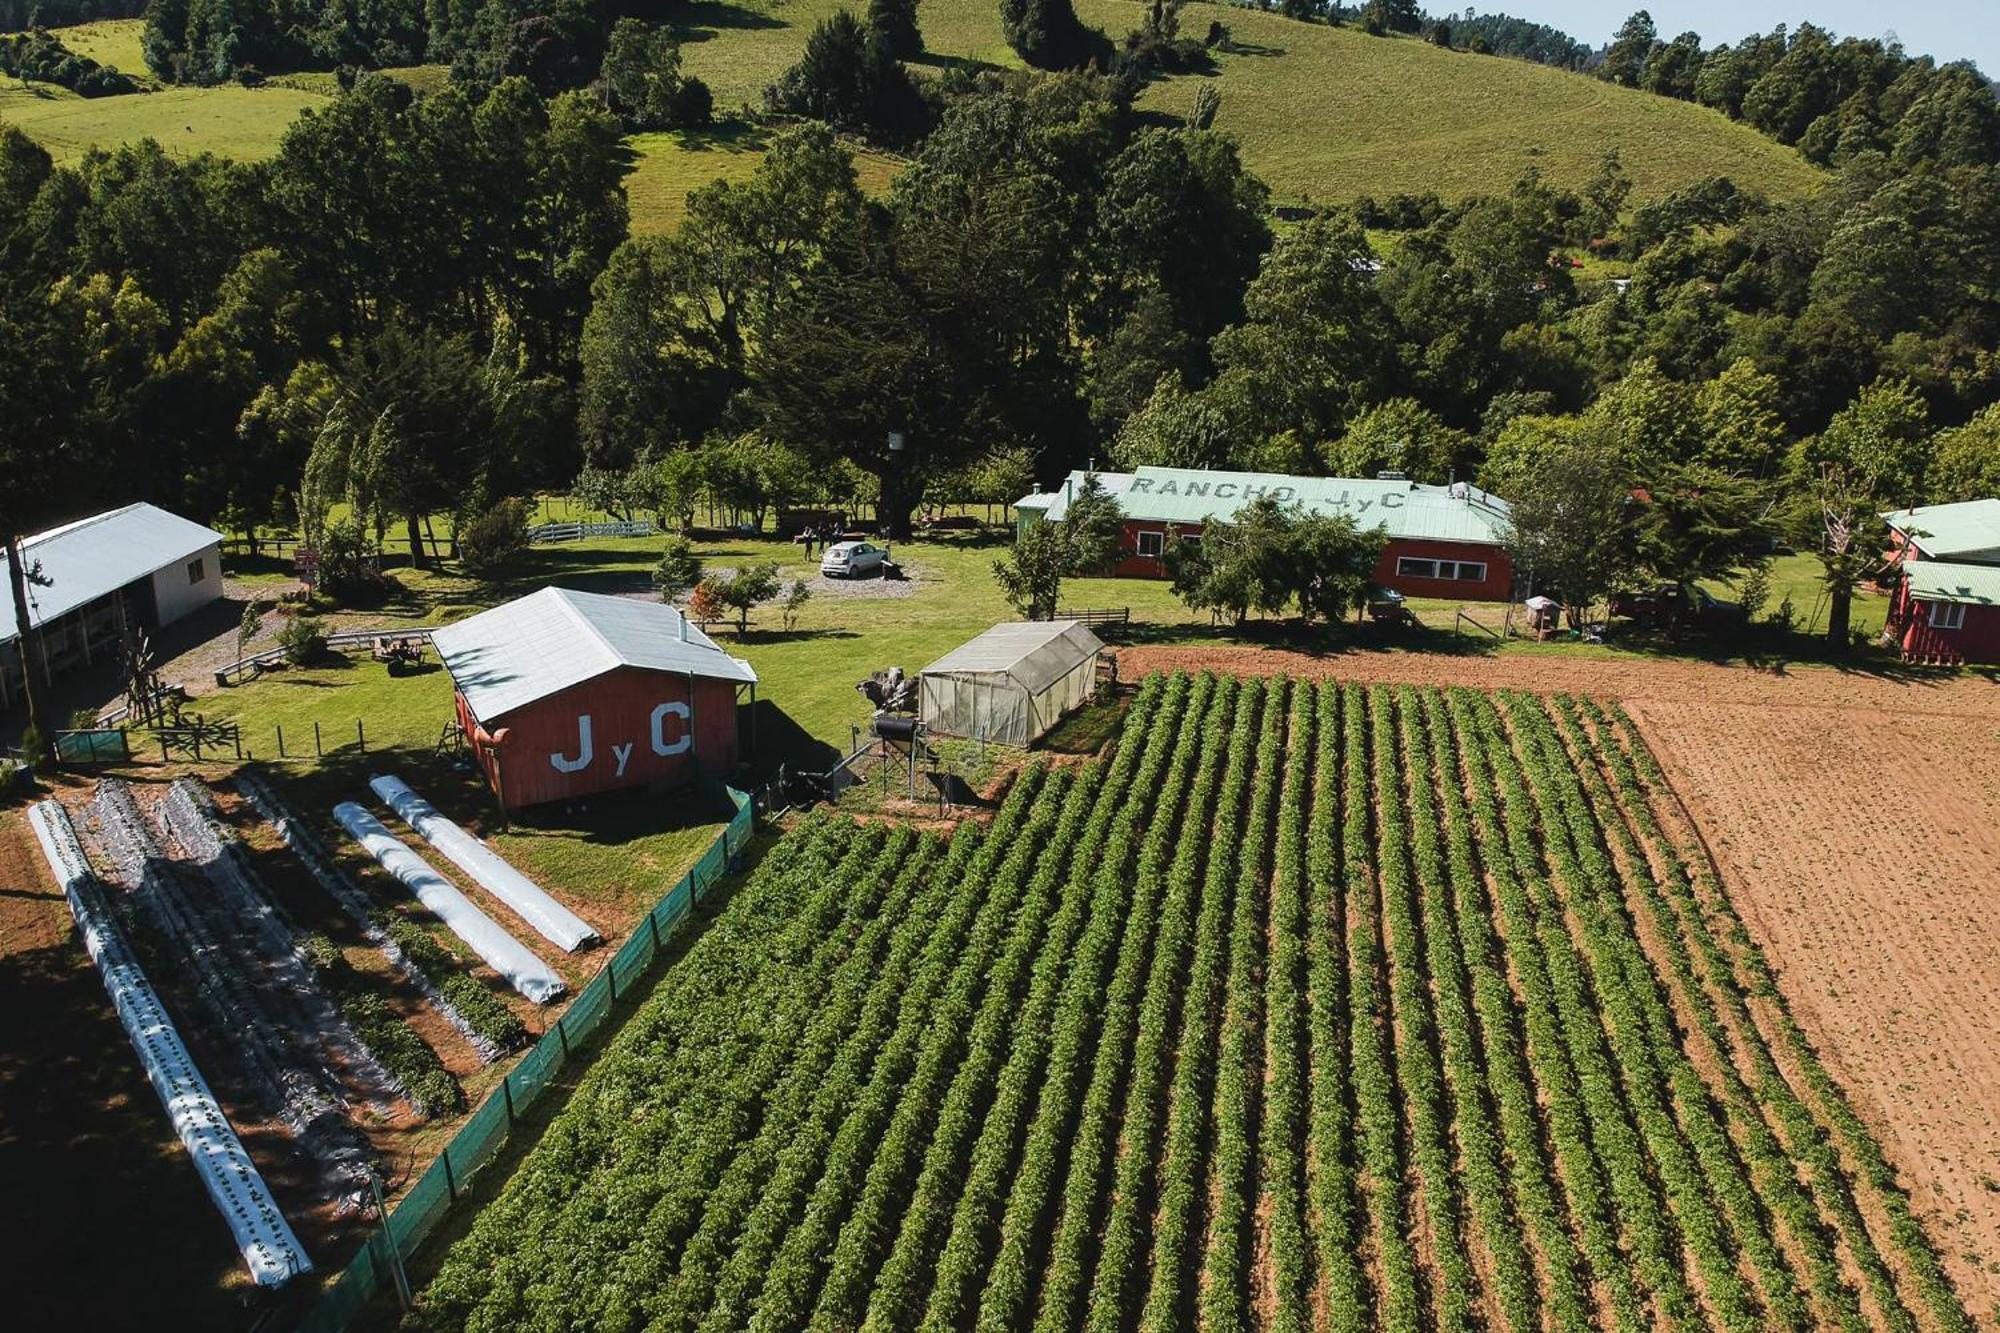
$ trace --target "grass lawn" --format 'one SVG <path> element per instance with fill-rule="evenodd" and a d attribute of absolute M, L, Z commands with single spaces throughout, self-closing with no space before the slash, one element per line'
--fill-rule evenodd
<path fill-rule="evenodd" d="M 51 30 L 54 34 L 69 49 L 102 65 L 116 69 L 135 79 L 151 83 L 153 79 L 143 53 L 142 40 L 145 26 L 142 18 L 103 20 Z"/>
<path fill-rule="evenodd" d="M 625 179 L 630 209 L 630 229 L 633 235 L 664 235 L 676 230 L 685 216 L 685 200 L 691 190 L 718 179 L 747 180 L 763 159 L 772 134 L 763 128 L 734 122 L 707 132 L 693 133 L 666 132 L 632 135 L 627 141 L 634 154 L 633 170 Z M 861 189 L 874 196 L 884 195 L 902 160 L 853 141 L 849 143 Z"/>
<path fill-rule="evenodd" d="M 0 118 L 12 122 L 44 146 L 60 162 L 74 162 L 95 146 L 109 148 L 151 137 L 174 154 L 188 157 L 207 152 L 241 160 L 259 160 L 275 154 L 283 132 L 300 111 L 327 101 L 320 95 L 283 87 L 249 89 L 234 85 L 214 88 L 180 87 L 118 97 L 85 99 L 69 96 L 38 96 L 39 84 L 32 93 L 0 93 Z"/>
<path fill-rule="evenodd" d="M 1007 549 L 1001 536 L 965 533 L 892 545 L 910 580 L 905 586 L 871 581 L 836 585 L 808 602 L 794 632 L 783 631 L 776 606 L 759 608 L 741 637 L 730 623 L 710 627 L 718 642 L 759 672 L 758 757 L 760 766 L 823 766 L 848 746 L 851 726 L 865 723 L 870 711 L 853 686 L 870 673 L 897 664 L 912 673 L 996 622 L 1015 618 L 991 577 L 991 563 Z M 203 696 L 198 710 L 244 723 L 246 741 L 260 758 L 276 753 L 276 727 L 284 726 L 287 750 L 311 749 L 315 721 L 327 747 L 356 745 L 356 720 L 363 721 L 370 749 L 394 745 L 429 752 L 449 717 L 450 683 L 442 670 L 391 679 L 379 664 L 357 658 L 334 666 L 289 671 Z M 661 538 L 601 539 L 531 551 L 510 576 L 489 583 L 449 571 L 392 570 L 401 592 L 380 609 L 350 613 L 353 623 L 438 625 L 549 584 L 615 594 L 645 594 Z M 1107 578 L 1072 581 L 1064 590 L 1065 607 L 1130 607 L 1137 635 L 1154 641 L 1215 637 L 1209 616 L 1183 608 L 1163 581 Z M 1428 628 L 1391 644 L 1390 650 L 1597 655 L 1656 654 L 1661 645 L 1607 646 L 1515 640 L 1500 645 L 1474 632 L 1454 634 L 1455 602 L 1415 598 L 1410 604 Z M 739 538 L 698 541 L 697 548 L 711 571 L 767 560 L 779 562 L 784 581 L 816 574 L 795 543 Z M 1811 556 L 1784 556 L 1776 560 L 1768 616 L 1789 592 L 1803 628 L 1826 623 Z M 1881 626 L 1886 600 L 1871 593 L 1855 602 L 1855 626 L 1872 632 Z M 1473 608 L 1480 620 L 1498 626 L 1503 608 L 1490 605 Z M 1339 632 L 1381 647 L 1375 630 L 1345 628 Z M 559 501 L 546 511 L 551 518 L 580 516 Z"/>

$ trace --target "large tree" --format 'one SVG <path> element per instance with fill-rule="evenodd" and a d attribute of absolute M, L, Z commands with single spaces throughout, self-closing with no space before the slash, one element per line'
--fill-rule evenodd
<path fill-rule="evenodd" d="M 1916 503 L 1921 497 L 1930 455 L 1929 423 L 1923 402 L 1906 383 L 1886 379 L 1864 389 L 1821 435 L 1801 441 L 1789 458 L 1787 483 L 1792 502 L 1790 517 L 1796 535 L 1819 559 L 1829 600 L 1828 645 L 1838 652 L 1849 643 L 1853 592 L 1860 582 L 1879 567 L 1888 536 L 1880 512 Z"/>

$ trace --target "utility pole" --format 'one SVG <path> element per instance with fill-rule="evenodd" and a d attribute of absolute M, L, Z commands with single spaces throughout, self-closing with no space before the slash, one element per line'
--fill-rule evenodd
<path fill-rule="evenodd" d="M 31 582 L 46 583 L 26 567 L 22 542 L 18 534 L 10 531 L 5 538 L 9 582 L 14 604 L 17 650 L 22 667 L 24 698 L 31 733 L 39 745 L 39 751 L 28 757 L 38 766 L 53 761 L 53 742 L 44 726 L 36 681 L 36 669 L 41 655 L 40 642 L 30 622 L 28 588 Z"/>

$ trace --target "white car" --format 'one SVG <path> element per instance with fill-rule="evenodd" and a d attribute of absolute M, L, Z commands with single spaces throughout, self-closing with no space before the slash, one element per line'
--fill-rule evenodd
<path fill-rule="evenodd" d="M 889 554 L 885 548 L 861 541 L 843 541 L 828 547 L 823 556 L 820 567 L 821 573 L 828 577 L 851 577 L 881 570 Z"/>

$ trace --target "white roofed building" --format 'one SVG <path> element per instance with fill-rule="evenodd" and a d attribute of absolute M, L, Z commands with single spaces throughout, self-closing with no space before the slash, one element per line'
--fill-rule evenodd
<path fill-rule="evenodd" d="M 23 543 L 29 623 L 35 631 L 45 676 L 115 658 L 127 629 L 156 629 L 170 625 L 219 600 L 223 594 L 220 548 L 223 537 L 216 531 L 144 502 L 88 517 L 27 538 Z M 12 577 L 0 552 L 0 705 L 9 706 L 19 697 L 23 669 Z"/>
<path fill-rule="evenodd" d="M 688 785 L 699 771 L 726 778 L 739 760 L 737 713 L 740 691 L 753 695 L 758 676 L 749 664 L 726 653 L 680 611 L 661 603 L 549 587 L 433 632 L 431 640 L 454 681 L 458 719 L 505 808 L 511 809 L 637 785 Z"/>

